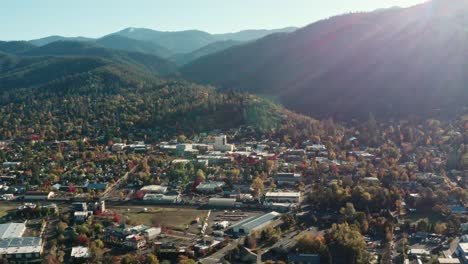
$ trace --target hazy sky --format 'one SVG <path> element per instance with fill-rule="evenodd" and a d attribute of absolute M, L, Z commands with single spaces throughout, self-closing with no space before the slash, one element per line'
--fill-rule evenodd
<path fill-rule="evenodd" d="M 367 11 L 385 7 L 400 6 L 404 7 L 423 2 L 425 0 L 1 0 L 0 5 L 0 39 L 5 40 L 32 39 L 52 35 L 97 37 L 129 27 L 143 27 L 166 31 L 171 31 L 191 29 L 198 29 L 213 33 L 233 32 L 246 29 L 256 29 L 265 28 L 270 29 L 291 26 L 303 26 L 320 19 L 339 14 L 352 11 Z"/>

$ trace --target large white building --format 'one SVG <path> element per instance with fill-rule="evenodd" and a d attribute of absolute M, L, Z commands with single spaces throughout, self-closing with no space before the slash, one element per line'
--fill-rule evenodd
<path fill-rule="evenodd" d="M 248 234 L 253 231 L 262 229 L 266 227 L 271 224 L 273 220 L 277 219 L 280 215 L 281 214 L 273 211 L 266 214 L 258 216 L 251 217 L 241 221 L 237 223 L 231 227 L 234 232 L 240 234 Z"/>
<path fill-rule="evenodd" d="M 232 144 L 227 144 L 227 139 L 226 135 L 223 135 L 215 137 L 214 148 L 215 150 L 222 151 L 231 151 L 231 153 L 234 149 L 234 145 Z"/>
<path fill-rule="evenodd" d="M 8 223 L 6 224 L 0 224 L 0 239 L 9 238 L 21 237 L 22 236 L 26 229 L 26 227 L 24 223 Z"/>
<path fill-rule="evenodd" d="M 468 242 L 463 242 L 465 243 L 459 243 L 457 249 L 456 248 L 456 253 L 460 260 L 463 264 L 468 264 Z"/>
<path fill-rule="evenodd" d="M 17 237 L 13 238 L 8 238 L 0 239 L 0 258 L 6 259 L 12 262 L 17 263 L 23 263 L 36 261 L 41 259 L 41 255 L 43 250 L 43 240 L 39 237 Z"/>
<path fill-rule="evenodd" d="M 302 196 L 300 192 L 267 192 L 265 196 L 265 201 L 267 202 L 286 203 L 300 203 L 302 200 Z"/>

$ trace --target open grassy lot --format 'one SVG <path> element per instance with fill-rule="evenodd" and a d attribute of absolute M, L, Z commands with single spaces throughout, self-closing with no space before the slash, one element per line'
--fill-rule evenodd
<path fill-rule="evenodd" d="M 8 212 L 17 208 L 17 206 L 10 204 L 6 204 L 0 203 L 0 218 L 1 218 L 8 214 Z"/>
<path fill-rule="evenodd" d="M 167 228 L 178 230 L 183 230 L 194 220 L 199 216 L 200 222 L 207 214 L 207 210 L 200 210 L 184 208 L 172 208 L 150 207 L 131 207 L 127 208 L 119 207 L 110 208 L 109 209 L 117 212 L 121 215 L 129 220 L 133 224 L 144 224 L 150 226 L 160 225 Z M 144 208 L 147 208 L 146 212 Z"/>

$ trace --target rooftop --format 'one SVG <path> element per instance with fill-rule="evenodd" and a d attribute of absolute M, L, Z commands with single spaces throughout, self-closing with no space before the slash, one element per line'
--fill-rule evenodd
<path fill-rule="evenodd" d="M 26 227 L 24 223 L 10 223 L 6 224 L 0 224 L 0 237 L 1 239 L 6 238 L 10 238 L 21 237 L 26 229 Z"/>
<path fill-rule="evenodd" d="M 295 197 L 299 198 L 301 195 L 301 193 L 299 192 L 267 192 L 265 196 L 268 197 Z"/>
<path fill-rule="evenodd" d="M 39 237 L 18 237 L 16 238 L 8 238 L 0 239 L 0 255 L 11 254 L 34 253 L 42 253 L 42 239 Z"/>
<path fill-rule="evenodd" d="M 270 221 L 279 216 L 281 214 L 273 211 L 259 216 L 254 216 L 246 219 L 238 223 L 231 227 L 233 228 L 241 226 L 248 229 L 252 230 L 261 225 Z"/>
<path fill-rule="evenodd" d="M 71 257 L 78 258 L 86 258 L 90 257 L 89 247 L 88 249 L 88 247 L 76 246 L 78 247 L 73 247 L 71 251 Z"/>

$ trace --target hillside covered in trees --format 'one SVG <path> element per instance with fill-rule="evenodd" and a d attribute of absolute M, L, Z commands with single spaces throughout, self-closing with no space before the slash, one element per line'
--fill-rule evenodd
<path fill-rule="evenodd" d="M 227 90 L 232 89 L 252 92 L 276 97 L 289 108 L 308 114 L 345 118 L 367 118 L 369 111 L 385 117 L 401 117 L 410 114 L 432 114 L 439 111 L 452 112 L 468 102 L 468 61 L 468 2 L 463 0 L 445 1 L 434 1 L 408 8 L 396 8 L 380 10 L 368 13 L 355 13 L 343 15 L 317 22 L 291 33 L 275 34 L 247 44 L 233 47 L 215 54 L 203 57 L 185 66 L 181 71 L 185 77 L 199 82 L 217 85 Z"/>
<path fill-rule="evenodd" d="M 202 86 L 176 79 L 163 79 L 128 63 L 119 63 L 104 56 L 17 56 L 12 54 L 0 53 L 0 98 L 1 102 L 0 113 L 1 133 L 4 138 L 9 138 L 37 134 L 50 140 L 85 137 L 132 137 L 145 138 L 167 136 L 182 132 L 187 134 L 215 129 L 227 129 L 248 126 L 265 131 L 279 127 L 283 124 L 301 120 L 306 123 L 313 120 L 292 113 L 271 102 L 249 94 L 231 93 L 220 93 L 212 87 Z"/>

